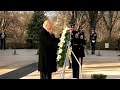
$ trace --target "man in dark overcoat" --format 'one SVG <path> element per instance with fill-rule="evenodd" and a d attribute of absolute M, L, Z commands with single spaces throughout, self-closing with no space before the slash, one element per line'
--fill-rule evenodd
<path fill-rule="evenodd" d="M 52 73 L 57 71 L 57 62 L 56 64 L 57 51 L 58 45 L 57 47 L 59 40 L 60 39 L 55 38 L 54 34 L 52 34 L 52 29 L 51 22 L 47 20 L 43 23 L 43 27 L 40 31 L 39 36 L 39 58 L 38 67 L 38 71 L 40 71 L 40 78 L 43 79 L 52 79 Z"/>

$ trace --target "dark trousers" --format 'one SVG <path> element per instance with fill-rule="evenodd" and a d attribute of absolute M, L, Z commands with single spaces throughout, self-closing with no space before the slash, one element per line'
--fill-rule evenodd
<path fill-rule="evenodd" d="M 81 64 L 80 62 L 82 68 L 83 61 L 83 57 L 79 57 L 81 58 Z"/>
<path fill-rule="evenodd" d="M 72 68 L 72 65 L 69 59 L 69 68 Z"/>
<path fill-rule="evenodd" d="M 72 53 L 72 66 L 73 74 L 73 78 L 75 78 L 79 79 L 79 65 L 74 56 L 73 55 Z M 75 53 L 74 53 L 76 56 L 79 61 L 79 56 Z M 74 51 L 73 50 L 73 52 L 74 52 Z"/>
<path fill-rule="evenodd" d="M 92 44 L 91 45 L 91 54 L 95 54 L 95 48 L 96 44 L 94 43 Z"/>
<path fill-rule="evenodd" d="M 49 73 L 40 72 L 40 79 L 52 79 L 52 73 L 49 72 Z"/>
<path fill-rule="evenodd" d="M 6 39 L 1 39 L 1 50 L 4 49 L 5 50 L 6 49 L 5 40 Z"/>

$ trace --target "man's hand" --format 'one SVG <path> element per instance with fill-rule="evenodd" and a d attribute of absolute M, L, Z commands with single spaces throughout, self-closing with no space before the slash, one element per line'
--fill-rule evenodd
<path fill-rule="evenodd" d="M 73 28 L 66 27 L 65 30 L 68 31 L 73 30 Z"/>

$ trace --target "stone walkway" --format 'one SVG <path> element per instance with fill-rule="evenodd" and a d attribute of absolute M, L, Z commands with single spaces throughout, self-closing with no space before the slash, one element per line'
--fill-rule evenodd
<path fill-rule="evenodd" d="M 120 79 L 120 56 L 118 56 L 120 53 L 120 52 L 116 51 L 108 50 L 101 50 L 100 53 L 103 56 L 98 56 L 98 52 L 96 49 L 96 55 L 86 55 L 86 58 L 85 56 L 84 61 L 82 69 L 82 78 L 85 79 L 89 79 L 91 78 L 91 74 L 106 74 L 108 79 Z M 21 68 L 25 66 L 36 62 L 37 64 L 38 59 L 38 55 L 34 55 L 37 53 L 37 50 L 33 49 L 18 49 L 16 50 L 18 55 L 13 55 L 14 50 L 10 49 L 8 50 L 0 50 L 0 75 L 3 75 L 14 70 Z M 37 70 L 37 67 L 33 72 L 20 78 L 21 79 L 40 79 L 40 74 Z M 65 75 L 65 79 L 73 79 L 72 76 L 72 70 L 67 68 L 66 66 Z M 53 73 L 52 78 L 55 79 L 61 79 L 61 71 L 60 73 L 61 67 L 57 72 Z M 90 51 L 89 52 L 90 54 Z"/>
<path fill-rule="evenodd" d="M 82 79 L 89 79 L 91 78 L 91 74 L 106 74 L 108 79 L 120 79 L 120 62 L 118 61 L 111 61 L 107 62 L 109 61 L 106 61 L 102 62 L 104 61 L 100 62 L 102 61 L 97 62 L 91 61 L 92 62 L 88 62 L 84 63 L 83 67 L 82 68 Z M 34 72 L 29 74 L 27 76 L 20 78 L 23 79 L 40 79 L 39 75 L 40 75 L 38 71 L 37 70 L 35 71 Z M 65 79 L 72 79 L 72 69 L 68 69 L 68 67 L 66 67 L 65 74 Z M 58 69 L 58 71 L 52 74 L 54 75 L 52 75 L 53 77 L 51 78 L 56 79 L 61 79 L 61 70 L 63 69 L 60 69 L 62 68 Z"/>

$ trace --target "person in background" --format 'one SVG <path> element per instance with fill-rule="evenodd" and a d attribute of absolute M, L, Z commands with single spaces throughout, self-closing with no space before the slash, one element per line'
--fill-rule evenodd
<path fill-rule="evenodd" d="M 6 47 L 6 39 L 7 35 L 5 33 L 3 29 L 1 33 L 0 33 L 1 45 L 1 50 L 5 49 L 4 50 L 7 48 Z"/>
<path fill-rule="evenodd" d="M 92 30 L 91 34 L 90 35 L 90 40 L 91 50 L 91 54 L 95 54 L 96 44 L 97 35 L 95 31 L 96 30 Z"/>

